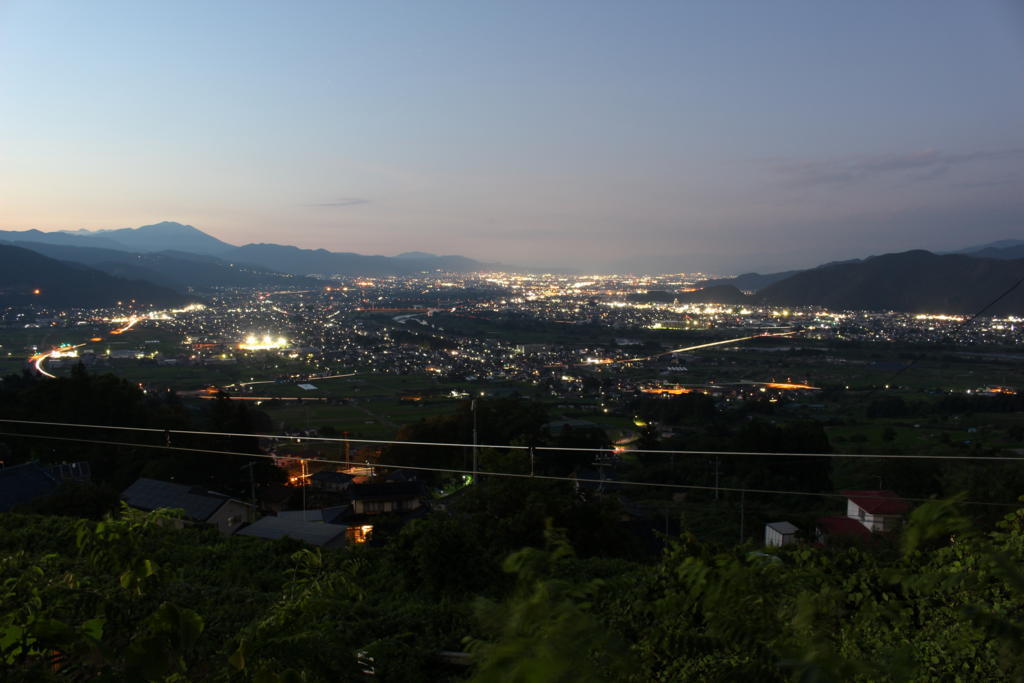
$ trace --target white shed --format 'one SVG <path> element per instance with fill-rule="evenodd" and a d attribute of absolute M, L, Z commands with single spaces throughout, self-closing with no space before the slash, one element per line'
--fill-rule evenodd
<path fill-rule="evenodd" d="M 800 530 L 796 526 L 786 521 L 772 522 L 765 525 L 765 545 L 771 547 L 781 547 L 796 542 L 796 533 Z"/>

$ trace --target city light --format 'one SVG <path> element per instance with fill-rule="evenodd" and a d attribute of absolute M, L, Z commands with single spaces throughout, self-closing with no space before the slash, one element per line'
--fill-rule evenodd
<path fill-rule="evenodd" d="M 238 349 L 253 351 L 282 349 L 287 347 L 288 343 L 287 339 L 283 337 L 275 337 L 267 334 L 260 337 L 253 335 L 248 335 L 244 342 L 238 343 Z"/>

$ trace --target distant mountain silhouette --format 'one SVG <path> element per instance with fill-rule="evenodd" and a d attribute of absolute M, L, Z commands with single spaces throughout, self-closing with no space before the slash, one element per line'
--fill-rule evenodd
<path fill-rule="evenodd" d="M 91 231 L 86 230 L 44 232 L 37 230 L 15 231 L 0 231 L 0 240 L 8 242 L 19 242 L 24 241 L 43 244 L 88 247 L 134 252 L 151 252 L 169 250 L 178 250 L 207 255 L 214 255 L 233 249 L 233 245 L 221 241 L 191 226 L 173 222 L 164 222 L 135 228 Z"/>
<path fill-rule="evenodd" d="M 192 226 L 166 221 L 157 224 L 99 232 L 97 236 L 114 241 L 133 251 L 152 252 L 168 250 L 176 250 L 205 255 L 216 255 L 231 250 L 233 246 L 209 235 Z"/>
<path fill-rule="evenodd" d="M 499 269 L 501 264 L 488 264 L 458 255 L 438 255 L 413 251 L 392 257 L 328 251 L 324 249 L 304 249 L 292 246 L 272 244 L 249 244 L 239 247 L 226 243 L 191 226 L 173 222 L 162 222 L 137 228 L 91 231 L 87 230 L 44 232 L 36 230 L 18 231 L 0 231 L 0 242 L 16 243 L 29 242 L 39 245 L 99 248 L 133 254 L 166 252 L 170 251 L 216 257 L 233 267 L 248 264 L 258 270 L 294 275 L 335 274 L 376 276 L 413 274 L 426 271 L 439 271 L 465 273 Z M 174 287 L 183 284 L 198 286 L 185 278 L 174 279 Z M 111 258 L 109 263 L 128 268 L 123 259 Z M 163 272 L 155 277 L 171 284 Z"/>
<path fill-rule="evenodd" d="M 738 287 L 731 285 L 717 285 L 690 292 L 682 292 L 677 295 L 677 300 L 681 303 L 714 303 L 730 305 L 740 305 L 752 303 L 755 299 L 751 296 L 744 294 Z"/>
<path fill-rule="evenodd" d="M 21 241 L 13 242 L 13 244 L 59 260 L 79 263 L 121 278 L 145 280 L 185 293 L 191 288 L 202 293 L 217 287 L 317 287 L 321 284 L 314 279 L 270 271 L 262 267 L 226 262 L 218 258 L 180 251 L 166 251 L 150 253 L 135 253 L 116 250 Z"/>
<path fill-rule="evenodd" d="M 262 266 L 279 271 L 301 275 L 319 274 L 326 275 L 341 274 L 374 276 L 397 275 L 409 275 L 424 271 L 471 272 L 488 269 L 486 264 L 461 256 L 437 256 L 429 255 L 422 257 L 411 255 L 400 257 L 371 256 L 347 252 L 331 252 L 324 249 L 303 249 L 292 246 L 273 244 L 248 244 L 225 253 L 222 257 Z"/>
<path fill-rule="evenodd" d="M 763 288 L 803 271 L 801 270 L 792 270 L 769 274 L 762 274 L 754 272 L 742 274 L 734 277 L 707 280 L 699 283 L 702 287 L 707 288 L 728 285 L 743 291 L 756 292 Z"/>
<path fill-rule="evenodd" d="M 108 307 L 133 300 L 138 304 L 164 307 L 182 305 L 190 299 L 170 289 L 144 281 L 123 279 L 82 265 L 59 261 L 27 249 L 10 245 L 0 245 L 0 298 L 6 305 L 33 304 L 58 308 L 85 308 Z"/>
<path fill-rule="evenodd" d="M 975 245 L 963 248 L 953 253 L 973 255 L 977 255 L 982 252 L 995 252 L 1009 248 L 1024 247 L 1024 240 L 1014 239 L 1005 239 L 979 245 Z"/>
<path fill-rule="evenodd" d="M 111 249 L 123 249 L 123 246 L 114 241 L 98 236 L 84 236 L 78 233 L 56 232 L 46 232 L 33 229 L 22 231 L 0 231 L 0 241 L 8 242 L 25 241 L 56 245 L 91 247 Z"/>
<path fill-rule="evenodd" d="M 168 250 L 177 250 L 206 255 L 215 255 L 231 250 L 233 246 L 209 235 L 192 226 L 170 221 L 165 221 L 160 223 L 133 228 L 92 231 L 82 230 L 60 233 L 87 240 L 100 240 L 91 246 L 115 248 L 136 252 L 154 252 Z M 33 241 L 52 241 L 32 239 L 26 236 L 20 239 L 29 239 Z M 83 246 L 87 245 L 76 242 L 75 244 Z M 45 233 L 50 236 L 55 233 Z"/>
<path fill-rule="evenodd" d="M 890 310 L 911 312 L 955 313 L 964 314 L 976 312 L 1006 290 L 1024 275 L 1024 260 L 996 260 L 960 254 L 938 255 L 921 250 L 872 257 L 861 261 L 827 265 L 798 273 L 759 291 L 757 297 L 770 304 L 795 306 L 814 305 L 840 310 Z M 994 314 L 1024 313 L 1024 286 L 1021 286 L 988 312 Z"/>
<path fill-rule="evenodd" d="M 975 257 L 1008 260 L 1024 258 L 1024 244 L 1016 244 L 1018 245 L 996 246 L 988 247 L 970 252 L 968 255 Z"/>

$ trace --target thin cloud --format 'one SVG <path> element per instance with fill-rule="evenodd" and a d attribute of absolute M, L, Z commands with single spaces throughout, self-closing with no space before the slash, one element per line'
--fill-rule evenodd
<path fill-rule="evenodd" d="M 775 172 L 788 177 L 793 185 L 805 187 L 852 184 L 897 175 L 916 181 L 925 181 L 939 178 L 952 168 L 969 164 L 1024 159 L 1024 149 L 986 150 L 955 154 L 944 153 L 936 149 L 931 148 L 915 152 L 841 158 L 823 161 L 806 161 L 775 165 Z"/>

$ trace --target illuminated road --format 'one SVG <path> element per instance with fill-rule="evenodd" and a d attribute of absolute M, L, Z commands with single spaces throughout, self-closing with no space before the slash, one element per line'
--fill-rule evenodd
<path fill-rule="evenodd" d="M 797 334 L 797 330 L 783 333 L 765 333 L 701 344 L 667 351 L 649 356 L 615 361 L 611 361 L 609 364 L 616 364 L 642 362 L 655 359 L 662 356 L 691 351 L 722 345 L 735 343 L 763 337 L 784 337 Z"/>
<path fill-rule="evenodd" d="M 85 346 L 85 342 L 75 345 L 64 345 L 54 348 L 47 352 L 42 353 L 38 353 L 30 357 L 29 361 L 41 375 L 50 378 L 55 378 L 57 377 L 44 369 L 43 365 L 46 360 L 52 357 L 56 354 L 61 354 Z M 123 326 L 109 332 L 113 335 L 120 335 L 127 332 L 144 318 L 136 316 L 131 316 Z M 95 342 L 102 341 L 102 337 L 94 337 L 89 340 Z"/>
<path fill-rule="evenodd" d="M 320 381 L 330 379 L 343 378 L 355 376 L 358 373 L 352 373 L 323 376 L 313 376 L 303 379 L 304 382 Z M 277 383 L 277 380 L 261 380 L 257 381 L 253 381 L 236 383 L 228 385 L 224 388 L 241 387 L 245 387 L 255 385 Z"/>
<path fill-rule="evenodd" d="M 111 331 L 110 334 L 117 335 L 123 334 L 133 328 L 141 319 L 140 317 L 132 316 L 124 326 Z"/>
<path fill-rule="evenodd" d="M 50 373 L 43 368 L 43 364 L 45 360 L 58 353 L 62 354 L 69 351 L 85 346 L 85 344 L 79 344 L 73 346 L 67 345 L 54 348 L 47 352 L 34 355 L 29 359 L 39 373 L 44 376 L 51 378 L 56 378 L 56 376 Z"/>

